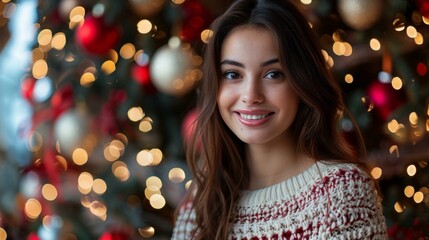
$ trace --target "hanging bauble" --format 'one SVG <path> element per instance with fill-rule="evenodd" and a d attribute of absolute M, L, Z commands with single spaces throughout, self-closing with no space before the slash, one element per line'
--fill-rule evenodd
<path fill-rule="evenodd" d="M 201 32 L 206 28 L 211 21 L 209 12 L 205 8 L 199 0 L 188 0 L 183 3 L 183 19 L 182 28 L 180 31 L 180 37 L 183 41 L 190 42 L 199 39 Z"/>
<path fill-rule="evenodd" d="M 85 112 L 76 110 L 69 110 L 61 115 L 55 123 L 54 130 L 55 137 L 59 144 L 60 149 L 61 153 L 67 156 L 71 156 L 71 154 L 75 148 L 79 147 L 83 147 L 85 137 L 89 134 L 88 126 L 89 121 L 88 117 Z"/>
<path fill-rule="evenodd" d="M 382 13 L 383 7 L 383 0 L 338 0 L 338 10 L 339 14 L 344 22 L 349 26 L 356 30 L 362 31 L 367 29 L 377 22 L 380 17 Z"/>
<path fill-rule="evenodd" d="M 158 90 L 167 94 L 179 96 L 187 93 L 194 88 L 199 77 L 200 77 L 192 63 L 192 51 L 181 47 L 170 47 L 168 44 L 158 49 L 155 53 L 152 59 L 150 69 L 150 75 L 154 85 Z"/>
<path fill-rule="evenodd" d="M 106 54 L 109 50 L 115 47 L 118 43 L 120 39 L 121 31 L 119 25 L 108 25 L 102 17 L 87 16 L 82 24 L 76 29 L 75 38 L 77 43 L 86 51 L 91 54 L 102 55 Z"/>
<path fill-rule="evenodd" d="M 418 10 L 421 14 L 422 15 L 427 18 L 429 18 L 429 0 L 416 0 L 417 5 L 418 9 Z"/>
<path fill-rule="evenodd" d="M 131 70 L 131 74 L 134 80 L 141 86 L 144 93 L 152 94 L 156 93 L 156 89 L 152 82 L 150 78 L 150 74 L 149 65 L 145 65 L 141 66 L 137 64 L 136 64 L 134 65 L 133 65 Z"/>
<path fill-rule="evenodd" d="M 367 94 L 370 100 L 374 106 L 374 110 L 376 111 L 378 115 L 383 121 L 387 119 L 394 110 L 400 106 L 404 102 L 404 98 L 403 93 L 394 89 L 393 88 L 390 83 L 383 83 L 379 81 L 375 81 L 371 83 L 367 90 Z"/>
<path fill-rule="evenodd" d="M 185 144 L 189 142 L 191 140 L 193 133 L 194 135 L 194 130 L 196 122 L 197 115 L 197 111 L 198 110 L 194 109 L 190 111 L 185 115 L 185 116 L 182 123 L 182 128 L 181 130 L 183 139 Z"/>
<path fill-rule="evenodd" d="M 33 93 L 36 81 L 36 79 L 32 77 L 27 77 L 29 78 L 24 79 L 21 84 L 21 94 L 24 98 L 30 102 L 33 102 Z"/>
<path fill-rule="evenodd" d="M 64 112 L 68 110 L 72 107 L 74 106 L 74 96 L 73 89 L 71 85 L 67 85 L 62 88 L 57 90 L 53 95 L 51 99 L 51 103 L 53 114 L 54 119 L 61 115 Z"/>
<path fill-rule="evenodd" d="M 131 6 L 132 11 L 133 11 L 138 15 L 141 17 L 149 17 L 153 16 L 159 12 L 163 7 L 165 3 L 165 0 L 129 0 L 129 2 Z"/>
<path fill-rule="evenodd" d="M 98 240 L 128 240 L 130 238 L 128 233 L 127 233 L 124 231 L 115 230 L 115 231 L 104 232 L 99 238 Z"/>

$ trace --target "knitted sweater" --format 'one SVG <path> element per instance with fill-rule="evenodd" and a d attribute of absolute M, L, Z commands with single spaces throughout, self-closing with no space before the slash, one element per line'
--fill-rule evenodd
<path fill-rule="evenodd" d="M 228 239 L 250 240 L 265 239 L 387 239 L 385 219 L 382 214 L 382 207 L 372 181 L 365 173 L 352 164 L 326 164 L 319 162 L 302 173 L 285 181 L 262 189 L 242 192 L 242 196 L 235 206 L 236 216 Z M 195 226 L 195 213 L 192 207 L 192 203 L 189 202 L 181 206 L 172 237 L 173 240 L 191 239 L 191 233 Z"/>

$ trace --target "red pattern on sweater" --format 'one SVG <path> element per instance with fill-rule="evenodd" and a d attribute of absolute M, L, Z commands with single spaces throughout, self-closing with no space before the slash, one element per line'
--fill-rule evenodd
<path fill-rule="evenodd" d="M 282 183 L 264 189 L 253 191 L 244 191 L 241 201 L 237 203 L 235 220 L 229 239 L 244 240 L 275 239 L 387 239 L 385 222 L 372 181 L 366 174 L 352 165 L 331 165 L 319 163 L 303 173 Z M 189 239 L 189 233 L 194 227 L 194 215 L 191 204 L 186 204 L 181 210 L 173 235 L 173 239 Z"/>

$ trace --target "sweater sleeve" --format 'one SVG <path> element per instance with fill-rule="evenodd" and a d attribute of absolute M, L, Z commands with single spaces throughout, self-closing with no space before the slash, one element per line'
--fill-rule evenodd
<path fill-rule="evenodd" d="M 346 170 L 342 169 L 338 171 L 336 176 L 328 179 L 328 189 L 330 202 L 329 203 L 328 231 L 330 236 L 329 239 L 387 239 L 387 231 L 384 217 L 382 211 L 382 207 L 373 182 L 366 174 L 357 169 L 350 169 Z"/>
<path fill-rule="evenodd" d="M 194 230 L 195 226 L 195 213 L 192 207 L 192 202 L 187 202 L 180 206 L 178 215 L 175 224 L 173 231 L 172 240 L 174 240 L 191 239 L 192 231 Z"/>

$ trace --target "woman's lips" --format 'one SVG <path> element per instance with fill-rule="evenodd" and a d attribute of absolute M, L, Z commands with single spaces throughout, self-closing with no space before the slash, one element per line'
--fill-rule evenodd
<path fill-rule="evenodd" d="M 270 120 L 272 115 L 274 114 L 273 112 L 259 111 L 236 111 L 234 112 L 236 115 L 238 120 L 244 125 L 250 127 L 255 127 L 260 126 L 264 124 Z"/>

